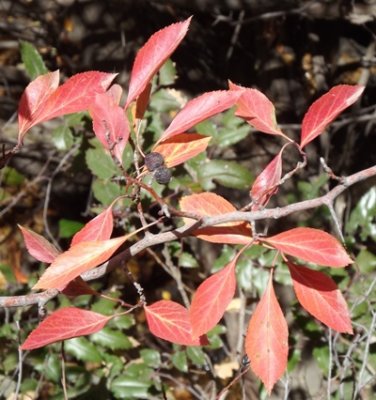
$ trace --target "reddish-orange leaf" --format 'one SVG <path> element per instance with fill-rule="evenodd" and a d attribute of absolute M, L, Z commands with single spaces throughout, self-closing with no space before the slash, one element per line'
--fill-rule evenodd
<path fill-rule="evenodd" d="M 130 79 L 128 96 L 125 108 L 142 93 L 154 75 L 175 50 L 185 36 L 187 32 L 190 23 L 191 17 L 182 22 L 173 24 L 164 28 L 153 34 L 142 48 L 138 52 L 136 56 L 132 70 Z"/>
<path fill-rule="evenodd" d="M 249 359 L 252 370 L 263 382 L 270 396 L 270 394 L 274 385 L 282 375 L 287 367 L 288 353 L 288 327 L 274 291 L 271 272 L 268 285 L 250 320 L 245 341 L 245 345 L 246 353 Z"/>
<path fill-rule="evenodd" d="M 297 257 L 305 261 L 332 267 L 343 267 L 353 262 L 343 247 L 337 239 L 331 235 L 321 230 L 301 227 L 292 229 L 271 237 L 263 239 L 268 243 L 283 253 Z"/>
<path fill-rule="evenodd" d="M 19 108 L 19 142 L 21 142 L 24 135 L 31 127 L 41 122 L 49 120 L 58 116 L 87 110 L 94 100 L 96 93 L 104 93 L 116 75 L 97 71 L 90 71 L 77 74 L 68 79 L 64 84 L 56 88 L 56 80 L 58 80 L 58 70 L 53 75 L 43 78 L 44 76 L 39 77 L 28 86 L 22 96 Z"/>
<path fill-rule="evenodd" d="M 215 327 L 222 317 L 227 307 L 234 296 L 236 288 L 236 278 L 235 269 L 237 261 L 242 252 L 241 250 L 229 264 L 220 271 L 214 274 L 201 283 L 194 294 L 189 312 L 190 312 L 190 319 L 192 327 L 192 331 L 193 337 L 198 337 L 206 333 L 214 327 Z"/>
<path fill-rule="evenodd" d="M 299 302 L 305 310 L 311 314 L 320 321 L 329 327 L 339 332 L 348 333 L 353 334 L 348 308 L 345 300 L 334 281 L 322 272 L 312 270 L 308 268 L 288 262 L 288 266 L 293 280 L 294 289 Z"/>
<path fill-rule="evenodd" d="M 278 154 L 265 168 L 258 176 L 253 184 L 250 192 L 253 202 L 252 210 L 257 210 L 263 207 L 267 204 L 269 200 L 278 190 L 278 186 L 277 186 L 281 179 L 282 175 L 282 156 L 283 148 Z"/>
<path fill-rule="evenodd" d="M 129 137 L 129 125 L 124 110 L 114 102 L 113 98 L 108 93 L 98 93 L 93 100 L 93 102 L 90 107 L 90 113 L 93 120 L 93 129 L 95 134 L 105 148 L 112 151 L 120 163 L 122 163 L 122 154 Z"/>
<path fill-rule="evenodd" d="M 232 204 L 222 197 L 213 193 L 207 192 L 202 192 L 204 193 L 195 194 L 183 197 L 180 201 L 180 210 L 204 216 L 215 216 L 236 211 L 235 207 Z M 251 240 L 251 229 L 248 223 L 229 222 L 218 226 L 199 229 L 193 232 L 193 235 L 203 240 L 216 243 L 243 244 L 249 244 Z M 185 218 L 185 223 L 194 224 L 191 219 Z"/>
<path fill-rule="evenodd" d="M 148 83 L 145 88 L 140 94 L 137 98 L 136 103 L 135 117 L 138 119 L 142 119 L 147 108 L 149 101 L 152 87 L 152 83 Z"/>
<path fill-rule="evenodd" d="M 112 206 L 110 206 L 99 214 L 93 219 L 88 222 L 81 230 L 74 235 L 71 242 L 71 246 L 75 245 L 80 242 L 91 241 L 101 241 L 110 239 L 113 229 L 113 221 Z"/>
<path fill-rule="evenodd" d="M 30 254 L 31 255 L 38 260 L 47 263 L 52 263 L 56 257 L 60 254 L 59 250 L 51 243 L 44 238 L 40 235 L 20 225 L 18 225 L 22 233 L 25 243 L 27 249 Z"/>
<path fill-rule="evenodd" d="M 301 142 L 300 147 L 302 148 L 321 134 L 332 121 L 344 110 L 357 101 L 364 90 L 364 86 L 358 85 L 338 85 L 331 89 L 312 104 L 305 115 L 302 123 Z"/>
<path fill-rule="evenodd" d="M 198 338 L 193 338 L 188 311 L 185 307 L 175 302 L 167 300 L 161 300 L 149 306 L 144 306 L 147 322 L 150 330 L 153 335 L 176 344 L 191 346 L 198 346 L 207 344 L 207 340 L 205 336 Z"/>
<path fill-rule="evenodd" d="M 161 137 L 158 142 L 164 141 L 178 134 L 185 132 L 200 122 L 215 115 L 232 107 L 241 95 L 240 91 L 225 91 L 218 91 L 208 92 L 188 102 L 180 112 L 176 116 Z"/>
<path fill-rule="evenodd" d="M 118 238 L 102 241 L 80 242 L 73 246 L 68 250 L 58 256 L 51 265 L 43 274 L 32 289 L 46 289 L 53 288 L 62 289 L 71 281 L 83 273 L 99 265 L 107 260 L 127 239 L 130 235 L 126 235 Z"/>
<path fill-rule="evenodd" d="M 40 348 L 52 343 L 80 336 L 92 334 L 102 329 L 113 316 L 105 316 L 101 314 L 72 307 L 66 307 L 56 311 L 42 321 L 29 335 L 25 341 L 21 346 L 21 350 L 30 350 Z"/>
<path fill-rule="evenodd" d="M 246 120 L 248 124 L 249 124 L 261 132 L 269 134 L 278 135 L 286 137 L 277 125 L 275 113 L 275 109 L 272 103 L 264 94 L 257 90 L 236 85 L 229 81 L 229 86 L 231 90 L 242 92 L 241 96 L 237 102 L 237 112 L 234 114 Z"/>
<path fill-rule="evenodd" d="M 206 136 L 190 133 L 186 133 L 177 135 L 157 145 L 153 150 L 163 155 L 165 161 L 165 165 L 169 168 L 176 166 L 194 157 L 204 151 L 205 151 L 211 138 Z"/>
<path fill-rule="evenodd" d="M 69 297 L 75 297 L 83 295 L 95 295 L 98 293 L 94 290 L 79 276 L 70 282 L 69 282 L 65 288 L 61 290 L 62 291 L 60 292 Z"/>

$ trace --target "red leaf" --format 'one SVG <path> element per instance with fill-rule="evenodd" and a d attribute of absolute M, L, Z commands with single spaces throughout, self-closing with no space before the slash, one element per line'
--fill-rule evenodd
<path fill-rule="evenodd" d="M 364 90 L 364 86 L 358 85 L 339 85 L 334 87 L 328 92 L 322 96 L 311 105 L 304 117 L 302 124 L 301 142 L 300 147 L 302 148 L 322 133 L 331 122 L 344 110 L 351 105 L 356 102 Z"/>
<path fill-rule="evenodd" d="M 27 249 L 30 255 L 31 255 L 38 260 L 47 263 L 52 263 L 56 257 L 60 254 L 59 250 L 52 244 L 40 235 L 20 225 L 18 225 L 22 233 L 25 243 Z"/>
<path fill-rule="evenodd" d="M 149 306 L 144 306 L 147 322 L 150 330 L 153 335 L 176 344 L 191 346 L 197 346 L 207 344 L 207 340 L 205 336 L 200 338 L 193 338 L 188 311 L 185 307 L 173 301 L 161 300 Z"/>
<path fill-rule="evenodd" d="M 328 276 L 320 272 L 288 262 L 288 266 L 293 280 L 294 289 L 299 302 L 305 310 L 311 314 L 320 321 L 329 327 L 339 332 L 349 333 L 353 334 L 349 313 L 346 302 L 341 293 L 338 289 L 336 283 Z"/>
<path fill-rule="evenodd" d="M 198 337 L 206 333 L 217 325 L 235 294 L 236 286 L 236 276 L 235 271 L 236 263 L 242 252 L 241 250 L 229 264 L 220 271 L 214 274 L 201 283 L 193 297 L 190 309 L 190 319 L 192 327 L 192 333 L 193 337 Z"/>
<path fill-rule="evenodd" d="M 241 91 L 227 91 L 218 91 L 208 92 L 188 102 L 180 112 L 176 116 L 161 137 L 158 142 L 164 141 L 178 134 L 185 132 L 192 127 L 200 122 L 217 114 L 233 106 L 241 95 Z"/>
<path fill-rule="evenodd" d="M 102 329 L 113 316 L 106 316 L 93 312 L 80 309 L 73 307 L 65 307 L 54 312 L 39 324 L 38 327 L 31 332 L 21 347 L 22 350 L 30 350 L 42 347 L 52 343 L 80 336 L 92 334 Z"/>
<path fill-rule="evenodd" d="M 244 244 L 249 244 L 252 238 L 250 225 L 248 223 L 228 222 L 230 223 L 221 224 L 217 226 L 199 229 L 193 232 L 193 235 L 203 240 L 215 243 Z M 189 212 L 204 216 L 215 216 L 236 211 L 235 207 L 224 198 L 213 193 L 208 192 L 204 192 L 199 194 L 195 194 L 183 197 L 180 201 L 180 208 L 182 211 Z M 192 220 L 184 217 L 185 223 L 193 224 Z"/>
<path fill-rule="evenodd" d="M 246 88 L 236 85 L 229 81 L 229 86 L 231 90 L 238 91 L 242 93 L 242 94 L 237 103 L 237 112 L 234 114 L 246 120 L 246 122 L 255 128 L 259 131 L 264 133 L 282 136 L 289 140 L 278 127 L 276 122 L 275 109 L 271 101 L 261 92 L 255 89 Z"/>
<path fill-rule="evenodd" d="M 263 239 L 265 241 L 283 253 L 297 257 L 305 261 L 332 267 L 343 267 L 353 262 L 337 239 L 331 235 L 321 230 L 301 227 L 292 229 L 271 237 Z"/>
<path fill-rule="evenodd" d="M 110 239 L 113 229 L 113 220 L 112 207 L 110 206 L 94 218 L 87 223 L 83 228 L 74 235 L 71 242 L 71 246 L 75 245 L 80 242 L 95 241 L 101 241 Z"/>
<path fill-rule="evenodd" d="M 251 210 L 257 210 L 263 207 L 267 204 L 269 200 L 278 190 L 278 186 L 277 186 L 281 179 L 282 175 L 282 157 L 283 147 L 278 154 L 266 167 L 258 176 L 254 182 L 250 194 L 254 203 Z"/>
<path fill-rule="evenodd" d="M 61 291 L 65 296 L 72 297 L 76 297 L 82 295 L 95 295 L 98 293 L 90 287 L 81 277 L 78 277 L 68 283 L 66 287 Z"/>
<path fill-rule="evenodd" d="M 33 125 L 33 117 L 37 111 L 41 109 L 51 94 L 57 89 L 59 82 L 59 70 L 42 75 L 40 75 L 27 86 L 21 97 L 18 110 L 18 115 L 19 133 L 18 142 L 22 143 L 23 138 L 28 129 Z"/>
<path fill-rule="evenodd" d="M 112 97 L 106 93 L 100 93 L 95 96 L 94 101 L 90 107 L 90 113 L 93 120 L 93 129 L 95 134 L 105 148 L 112 151 L 120 163 L 122 163 L 122 154 L 129 137 L 129 125 L 124 110 L 114 102 Z"/>
<path fill-rule="evenodd" d="M 176 166 L 194 157 L 204 151 L 205 151 L 211 138 L 206 136 L 190 133 L 186 133 L 177 135 L 157 145 L 153 150 L 163 155 L 165 161 L 165 165 L 169 168 Z"/>
<path fill-rule="evenodd" d="M 62 85 L 56 88 L 59 75 L 57 71 L 53 73 L 41 76 L 29 84 L 25 90 L 22 96 L 19 107 L 19 143 L 21 143 L 25 133 L 33 126 L 41 122 L 49 120 L 58 116 L 87 110 L 93 101 L 96 93 L 104 92 L 116 75 L 102 72 L 92 71 L 76 74 L 69 79 Z"/>
<path fill-rule="evenodd" d="M 148 83 L 143 91 L 141 92 L 136 101 L 135 118 L 138 119 L 142 119 L 147 108 L 149 101 L 152 87 L 152 83 Z"/>
<path fill-rule="evenodd" d="M 118 238 L 102 241 L 79 242 L 78 244 L 74 245 L 68 250 L 58 256 L 51 265 L 43 274 L 32 289 L 46 289 L 53 288 L 62 289 L 71 281 L 84 272 L 89 270 L 99 265 L 107 260 L 127 239 L 131 235 L 127 235 Z"/>
<path fill-rule="evenodd" d="M 288 352 L 288 327 L 285 319 L 275 294 L 272 281 L 272 273 L 271 271 L 268 285 L 250 320 L 245 341 L 245 347 L 253 372 L 261 379 L 270 395 L 274 385 L 284 372 L 287 366 Z"/>
<path fill-rule="evenodd" d="M 125 108 L 142 93 L 154 75 L 175 50 L 186 34 L 191 20 L 191 17 L 182 22 L 173 24 L 164 28 L 153 34 L 142 48 L 138 52 L 135 59 L 131 74 L 128 96 Z"/>

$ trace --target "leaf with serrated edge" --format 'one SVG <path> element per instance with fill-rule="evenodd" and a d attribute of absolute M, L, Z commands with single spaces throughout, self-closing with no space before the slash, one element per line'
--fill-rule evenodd
<path fill-rule="evenodd" d="M 338 85 L 331 89 L 312 104 L 309 108 L 303 119 L 302 123 L 301 142 L 300 147 L 302 148 L 313 140 L 322 133 L 331 122 L 344 110 L 357 101 L 364 90 L 365 87 L 360 85 Z"/>
<path fill-rule="evenodd" d="M 191 346 L 198 346 L 207 344 L 207 340 L 205 336 L 198 338 L 193 338 L 188 311 L 185 307 L 175 302 L 168 300 L 161 300 L 149 306 L 144 307 L 147 323 L 152 334 L 158 337 L 176 344 Z"/>
<path fill-rule="evenodd" d="M 337 239 L 331 235 L 321 230 L 310 228 L 301 227 L 289 230 L 268 238 L 262 240 L 271 245 L 278 250 L 285 254 L 300 258 L 305 261 L 315 263 L 321 265 L 340 268 L 353 262 L 343 247 Z"/>
<path fill-rule="evenodd" d="M 271 196 L 279 190 L 277 186 L 281 179 L 282 175 L 282 156 L 283 148 L 264 169 L 258 176 L 254 182 L 251 189 L 250 194 L 254 203 L 252 207 L 253 211 L 257 210 L 265 206 L 268 202 Z"/>
<path fill-rule="evenodd" d="M 88 335 L 96 332 L 102 329 L 113 316 L 105 316 L 101 314 L 72 307 L 66 307 L 56 311 L 42 321 L 29 335 L 21 347 L 22 350 L 31 350 L 43 347 L 49 344 L 68 339 L 80 336 Z"/>
<path fill-rule="evenodd" d="M 241 250 L 227 266 L 220 271 L 214 274 L 201 283 L 194 294 L 189 311 L 193 337 L 198 337 L 206 333 L 213 328 L 214 328 L 223 316 L 224 312 L 234 296 L 236 288 L 236 278 L 235 269 L 237 261 L 242 252 Z"/>
<path fill-rule="evenodd" d="M 60 254 L 59 250 L 51 243 L 46 239 L 42 236 L 20 225 L 18 225 L 22 233 L 25 243 L 27 249 L 30 255 L 31 255 L 38 260 L 47 263 L 52 263 L 56 257 Z"/>
<path fill-rule="evenodd" d="M 80 242 L 91 241 L 96 241 L 107 240 L 111 237 L 113 229 L 113 221 L 112 206 L 110 206 L 107 208 L 90 221 L 79 231 L 73 237 L 71 242 L 71 246 L 75 245 Z"/>
<path fill-rule="evenodd" d="M 154 151 L 160 153 L 164 158 L 166 167 L 171 168 L 183 163 L 204 151 L 205 151 L 212 137 L 209 137 L 197 134 L 190 133 L 188 134 L 179 134 L 157 145 L 153 150 Z"/>
<path fill-rule="evenodd" d="M 79 242 L 68 250 L 58 256 L 50 266 L 43 274 L 32 289 L 48 289 L 53 288 L 62 289 L 71 281 L 83 273 L 99 265 L 104 262 L 128 239 L 130 235 L 126 235 L 118 238 L 102 241 Z"/>
<path fill-rule="evenodd" d="M 232 82 L 229 82 L 229 89 L 242 92 L 241 96 L 237 102 L 237 108 L 235 115 L 246 120 L 246 122 L 255 128 L 259 131 L 264 133 L 282 136 L 287 138 L 281 130 L 277 127 L 274 104 L 261 92 L 256 89 L 247 88 L 233 84 Z"/>
<path fill-rule="evenodd" d="M 187 32 L 191 19 L 191 17 L 184 21 L 173 24 L 162 29 L 152 35 L 145 44 L 138 52 L 135 59 L 131 74 L 129 86 L 129 90 L 125 108 L 142 93 L 154 75 L 175 50 L 185 36 Z"/>
<path fill-rule="evenodd" d="M 353 332 L 347 304 L 336 284 L 330 277 L 321 272 L 312 270 L 303 266 L 288 262 L 288 266 L 292 277 L 294 289 L 299 302 L 305 310 L 311 314 L 317 319 L 329 327 L 339 332 L 352 334 Z"/>
<path fill-rule="evenodd" d="M 225 90 L 221 91 L 217 91 L 207 92 L 194 99 L 190 100 L 184 107 L 175 117 L 169 126 L 159 139 L 158 143 L 167 140 L 167 139 L 184 132 L 200 122 L 232 107 L 241 95 L 241 91 L 228 91 Z"/>
<path fill-rule="evenodd" d="M 195 194 L 183 197 L 180 201 L 180 209 L 183 211 L 189 212 L 204 216 L 215 216 L 236 211 L 235 207 L 232 204 L 222 197 L 213 193 L 207 192 L 202 192 L 204 193 Z M 221 224 L 213 227 L 203 228 L 196 230 L 192 234 L 203 240 L 216 243 L 243 244 L 249 244 L 251 240 L 251 229 L 249 223 L 229 222 L 230 223 Z M 185 223 L 190 224 L 195 223 L 190 219 L 184 218 Z"/>
<path fill-rule="evenodd" d="M 245 347 L 246 353 L 250 361 L 252 371 L 261 379 L 265 386 L 269 395 L 274 385 L 286 370 L 288 357 L 288 327 L 274 291 L 271 271 L 268 285 L 250 320 L 245 341 Z"/>

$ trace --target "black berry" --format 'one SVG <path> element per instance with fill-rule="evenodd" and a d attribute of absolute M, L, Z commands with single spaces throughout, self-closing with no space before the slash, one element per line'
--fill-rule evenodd
<path fill-rule="evenodd" d="M 163 156 L 160 153 L 156 152 L 152 152 L 148 154 L 145 157 L 144 161 L 146 166 L 149 171 L 154 171 L 158 168 L 164 165 L 164 160 Z"/>
<path fill-rule="evenodd" d="M 171 178 L 171 171 L 165 167 L 162 166 L 162 167 L 157 168 L 154 172 L 154 177 L 157 182 L 161 184 L 168 184 Z"/>

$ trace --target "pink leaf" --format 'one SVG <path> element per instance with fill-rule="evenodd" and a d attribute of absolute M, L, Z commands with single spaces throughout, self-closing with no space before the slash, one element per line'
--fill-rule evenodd
<path fill-rule="evenodd" d="M 31 332 L 21 347 L 22 350 L 30 350 L 42 347 L 52 343 L 80 336 L 92 334 L 102 329 L 112 317 L 105 316 L 97 313 L 80 309 L 73 307 L 65 307 L 54 312 L 40 323 L 37 328 Z"/>
<path fill-rule="evenodd" d="M 311 314 L 320 321 L 329 327 L 339 332 L 349 333 L 353 334 L 349 313 L 346 302 L 341 293 L 338 289 L 336 284 L 330 277 L 320 272 L 288 262 L 288 266 L 293 280 L 294 289 L 299 302 L 305 310 Z"/>
<path fill-rule="evenodd" d="M 198 97 L 188 102 L 180 112 L 176 116 L 161 137 L 158 142 L 164 141 L 178 134 L 185 132 L 200 122 L 232 107 L 241 95 L 241 91 L 214 91 L 205 93 Z"/>
<path fill-rule="evenodd" d="M 197 229 L 192 234 L 203 240 L 216 243 L 243 244 L 249 244 L 252 238 L 251 229 L 248 223 L 231 222 L 211 227 Z M 222 197 L 213 193 L 207 192 L 202 192 L 204 193 L 195 194 L 183 197 L 180 201 L 180 210 L 204 216 L 215 216 L 236 211 L 235 207 L 232 204 Z M 184 218 L 186 223 L 193 224 L 192 219 Z"/>
<path fill-rule="evenodd" d="M 150 330 L 153 335 L 176 344 L 191 346 L 198 346 L 207 344 L 207 340 L 205 336 L 200 338 L 194 338 L 193 339 L 188 310 L 184 307 L 176 302 L 165 300 L 161 300 L 149 306 L 144 306 L 147 322 Z"/>
<path fill-rule="evenodd" d="M 212 137 L 209 137 L 192 133 L 186 134 L 179 134 L 161 143 L 154 148 L 153 151 L 160 153 L 164 159 L 166 167 L 170 168 L 179 165 L 192 158 L 204 151 L 205 151 Z"/>
<path fill-rule="evenodd" d="M 353 262 L 338 240 L 331 235 L 321 230 L 301 227 L 292 229 L 271 237 L 263 239 L 268 243 L 283 253 L 297 257 L 305 261 L 332 267 L 343 267 Z"/>
<path fill-rule="evenodd" d="M 112 98 L 106 93 L 100 93 L 95 95 L 95 99 L 90 107 L 90 113 L 93 120 L 93 129 L 95 134 L 105 148 L 112 151 L 120 163 L 122 163 L 122 154 L 129 138 L 129 125 L 124 110 L 114 102 Z"/>
<path fill-rule="evenodd" d="M 29 84 L 22 96 L 19 108 L 19 143 L 21 143 L 25 133 L 33 126 L 41 122 L 49 120 L 58 116 L 87 110 L 93 101 L 96 93 L 103 93 L 107 88 L 116 75 L 102 72 L 92 71 L 77 74 L 68 79 L 64 84 L 56 88 L 56 82 L 58 79 L 58 71 L 53 73 L 41 76 Z"/>
<path fill-rule="evenodd" d="M 235 294 L 236 286 L 236 280 L 235 267 L 238 259 L 242 252 L 241 250 L 228 265 L 221 270 L 205 280 L 198 288 L 193 297 L 190 309 L 190 317 L 193 337 L 198 337 L 206 333 L 214 327 L 219 322 L 228 306 Z"/>
<path fill-rule="evenodd" d="M 83 273 L 99 265 L 107 260 L 127 239 L 131 235 L 127 235 L 118 238 L 102 241 L 80 242 L 74 245 L 68 250 L 58 256 L 51 265 L 43 274 L 32 289 L 43 289 L 56 288 L 61 290 L 71 281 Z"/>
<path fill-rule="evenodd" d="M 110 239 L 113 229 L 113 222 L 112 207 L 110 206 L 94 218 L 87 223 L 80 231 L 75 234 L 71 242 L 71 246 L 75 245 L 80 242 L 91 241 L 101 241 Z"/>
<path fill-rule="evenodd" d="M 282 175 L 282 156 L 283 148 L 278 154 L 265 168 L 258 176 L 254 182 L 252 188 L 250 192 L 253 202 L 252 210 L 257 210 L 263 207 L 267 204 L 269 200 L 278 190 L 278 185 L 281 179 Z"/>
<path fill-rule="evenodd" d="M 153 34 L 142 48 L 138 52 L 135 59 L 131 74 L 128 96 L 125 108 L 142 93 L 154 75 L 175 50 L 185 36 L 187 32 L 191 19 L 191 17 L 182 22 L 173 24 L 164 28 Z"/>
<path fill-rule="evenodd" d="M 250 320 L 245 341 L 246 354 L 248 355 L 252 371 L 261 379 L 265 386 L 269 395 L 274 385 L 286 370 L 288 357 L 288 327 L 274 291 L 271 272 L 268 285 Z"/>
<path fill-rule="evenodd" d="M 40 235 L 22 226 L 18 225 L 22 233 L 28 252 L 35 258 L 40 261 L 47 263 L 52 263 L 59 254 L 59 250 L 52 244 Z"/>
<path fill-rule="evenodd" d="M 357 101 L 364 90 L 364 86 L 358 85 L 339 85 L 334 87 L 328 92 L 322 96 L 311 105 L 304 117 L 302 124 L 301 142 L 300 147 L 302 148 L 322 133 L 331 122 L 344 110 Z"/>
<path fill-rule="evenodd" d="M 246 88 L 236 85 L 229 81 L 229 86 L 231 90 L 238 91 L 242 93 L 237 103 L 237 112 L 234 114 L 246 120 L 246 122 L 261 132 L 276 135 L 282 136 L 289 140 L 278 127 L 276 122 L 275 109 L 271 101 L 261 92 L 255 89 Z"/>

